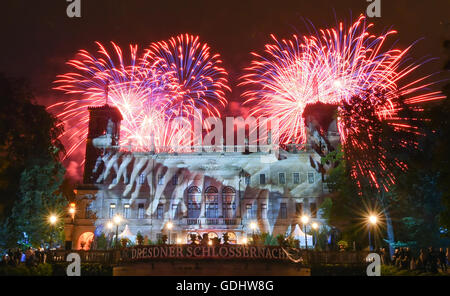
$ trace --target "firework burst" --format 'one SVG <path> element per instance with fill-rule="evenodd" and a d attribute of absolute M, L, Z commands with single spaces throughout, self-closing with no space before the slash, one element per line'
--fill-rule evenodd
<path fill-rule="evenodd" d="M 371 35 L 368 31 L 373 25 L 366 23 L 365 17 L 361 16 L 346 32 L 341 22 L 338 28 L 320 30 L 317 36 L 305 36 L 301 38 L 294 35 L 292 40 L 279 40 L 271 34 L 274 43 L 266 45 L 264 55 L 252 53 L 255 59 L 243 77 L 242 85 L 248 85 L 251 89 L 243 94 L 247 99 L 245 103 L 252 104 L 251 114 L 260 117 L 271 118 L 276 117 L 280 122 L 280 143 L 289 143 L 293 138 L 295 143 L 304 143 L 306 139 L 306 130 L 303 115 L 306 106 L 318 102 L 338 105 L 354 96 L 369 90 L 384 93 L 388 100 L 377 111 L 381 118 L 395 115 L 396 107 L 391 100 L 400 96 L 407 96 L 406 103 L 411 104 L 444 98 L 439 92 L 427 92 L 426 88 L 433 83 L 422 83 L 428 76 L 399 87 L 399 82 L 409 74 L 418 68 L 420 64 L 402 65 L 410 47 L 404 50 L 392 49 L 383 51 L 386 39 L 397 31 L 390 31 L 380 36 Z M 346 140 L 344 126 L 337 123 L 342 136 L 342 141 Z"/>
<path fill-rule="evenodd" d="M 199 42 L 196 36 L 176 37 L 181 42 L 177 45 L 173 37 L 170 42 L 171 48 L 164 42 L 153 43 L 139 59 L 137 46 L 130 46 L 130 57 L 127 63 L 119 46 L 113 43 L 114 52 L 111 56 L 103 45 L 97 42 L 99 50 L 95 55 L 83 50 L 78 53 L 76 58 L 67 62 L 75 71 L 58 76 L 55 89 L 76 97 L 53 105 L 48 108 L 57 113 L 63 124 L 69 127 L 63 135 L 69 147 L 67 157 L 71 154 L 83 143 L 87 133 L 89 115 L 87 110 L 88 106 L 99 106 L 107 103 L 118 108 L 123 118 L 121 126 L 121 145 L 131 145 L 134 150 L 143 151 L 153 150 L 160 151 L 173 150 L 188 145 L 192 134 L 191 120 L 201 112 L 219 115 L 215 99 L 219 101 L 221 105 L 225 105 L 224 91 L 228 89 L 225 70 L 219 67 L 218 55 L 211 55 L 208 46 Z"/>
<path fill-rule="evenodd" d="M 385 49 L 385 43 L 389 36 L 397 32 L 392 30 L 380 36 L 368 33 L 373 24 L 367 24 L 364 16 L 360 16 L 358 20 L 346 30 L 341 22 L 337 28 L 319 30 L 317 35 L 300 37 L 295 36 L 290 40 L 279 40 L 272 35 L 274 43 L 266 45 L 264 54 L 252 53 L 255 58 L 243 79 L 242 85 L 247 85 L 250 89 L 243 94 L 246 99 L 245 104 L 251 104 L 251 115 L 270 120 L 277 119 L 279 122 L 280 144 L 306 143 L 306 128 L 304 120 L 304 113 L 306 106 L 320 102 L 327 104 L 337 105 L 339 112 L 344 104 L 351 105 L 353 98 L 358 97 L 368 100 L 379 120 L 389 119 L 391 124 L 398 130 L 413 132 L 415 127 L 399 122 L 408 118 L 400 118 L 399 114 L 404 104 L 409 105 L 445 98 L 440 92 L 429 91 L 428 87 L 434 83 L 423 82 L 430 76 L 422 77 L 407 84 L 403 81 L 422 64 L 405 64 L 406 56 L 412 46 L 404 50 L 394 49 Z M 361 125 L 357 119 L 362 117 L 353 112 L 354 120 L 337 120 L 341 141 L 344 145 Z M 361 163 L 356 164 L 360 166 L 353 174 L 370 176 L 371 184 L 379 188 L 378 180 L 372 175 L 374 164 L 369 161 L 363 167 Z M 371 148 L 360 143 L 359 147 L 363 152 Z M 393 183 L 393 176 L 389 175 L 386 179 Z M 404 164 L 399 162 L 398 167 L 404 167 Z M 373 95 L 366 95 L 368 91 Z"/>
<path fill-rule="evenodd" d="M 210 51 L 209 45 L 200 43 L 198 36 L 185 34 L 170 38 L 168 42 L 164 41 L 156 42 L 151 44 L 145 55 L 144 60 L 151 65 L 156 64 L 159 71 L 172 75 L 172 88 L 167 94 L 170 98 L 167 102 L 166 108 L 175 116 L 192 116 L 200 109 L 206 111 L 207 115 L 214 116 L 220 115 L 217 105 L 225 106 L 227 101 L 225 97 L 225 92 L 230 89 L 226 78 L 227 74 L 225 70 L 221 65 L 222 62 L 218 54 L 213 55 Z"/>

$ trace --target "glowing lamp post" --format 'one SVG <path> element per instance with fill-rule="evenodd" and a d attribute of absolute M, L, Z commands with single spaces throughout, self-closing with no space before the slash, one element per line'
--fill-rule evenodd
<path fill-rule="evenodd" d="M 166 226 L 168 230 L 168 234 L 169 238 L 168 237 L 169 242 L 169 246 L 171 243 L 171 238 L 170 240 L 171 232 L 172 227 L 173 229 L 173 224 L 172 222 L 168 222 Z"/>
<path fill-rule="evenodd" d="M 314 233 L 314 247 L 318 246 L 317 245 L 318 238 L 318 234 L 319 224 L 317 222 L 313 222 L 311 225 L 312 229 L 313 227 Z"/>
<path fill-rule="evenodd" d="M 118 239 L 118 232 L 119 224 L 121 223 L 122 219 L 119 215 L 115 215 L 117 216 L 114 216 L 113 221 L 115 225 L 116 223 L 116 231 L 115 244 L 115 248 L 119 248 Z"/>
<path fill-rule="evenodd" d="M 378 221 L 377 217 L 374 215 L 370 215 L 368 218 L 368 231 L 369 247 L 369 251 L 371 251 L 373 250 L 371 240 L 371 227 L 376 225 Z"/>
<path fill-rule="evenodd" d="M 113 222 L 109 221 L 106 225 L 107 229 L 109 230 L 109 234 L 108 236 L 109 238 L 111 234 L 111 230 L 112 231 L 114 226 Z M 109 239 L 109 244 L 107 245 L 111 246 L 112 242 L 112 238 Z"/>
<path fill-rule="evenodd" d="M 69 210 L 68 211 L 71 216 L 72 220 L 72 223 L 74 223 L 74 219 L 76 211 L 75 204 L 76 203 L 70 203 L 69 208 Z"/>
<path fill-rule="evenodd" d="M 55 215 L 51 215 L 49 218 L 49 221 L 51 225 L 55 225 L 57 221 L 57 217 Z"/>
<path fill-rule="evenodd" d="M 253 234 L 254 236 L 255 233 L 255 229 L 257 228 L 257 224 L 255 222 L 251 222 L 250 225 L 251 230 L 252 228 Z"/>
<path fill-rule="evenodd" d="M 306 249 L 308 249 L 307 238 L 306 230 L 306 226 L 309 221 L 309 217 L 305 215 L 304 214 L 301 218 L 301 221 L 303 225 L 304 231 L 305 241 L 305 245 Z"/>
<path fill-rule="evenodd" d="M 53 234 L 54 228 L 56 224 L 58 219 L 57 216 L 56 216 L 52 214 L 52 215 L 49 216 L 48 221 L 51 227 L 50 238 L 49 249 L 51 249 L 53 241 Z"/>

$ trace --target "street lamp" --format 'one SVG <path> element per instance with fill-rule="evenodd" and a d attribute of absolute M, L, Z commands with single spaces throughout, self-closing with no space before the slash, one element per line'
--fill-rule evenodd
<path fill-rule="evenodd" d="M 376 216 L 372 214 L 368 218 L 368 231 L 369 247 L 369 251 L 371 251 L 373 250 L 371 242 L 371 226 L 375 226 L 377 224 L 378 220 L 377 216 Z"/>
<path fill-rule="evenodd" d="M 246 237 L 245 236 L 242 240 L 243 245 L 244 244 L 247 244 L 248 241 Z"/>
<path fill-rule="evenodd" d="M 170 232 L 173 227 L 173 223 L 169 221 L 166 226 L 168 230 L 169 238 L 168 237 L 169 241 L 169 246 L 171 242 L 170 235 L 171 237 L 171 232 Z"/>
<path fill-rule="evenodd" d="M 114 216 L 113 221 L 115 225 L 116 223 L 116 231 L 115 244 L 115 248 L 118 248 L 119 247 L 118 242 L 118 232 L 119 224 L 121 223 L 122 219 L 119 215 L 115 215 L 117 216 Z"/>
<path fill-rule="evenodd" d="M 70 203 L 69 207 L 69 211 L 68 209 L 70 216 L 71 214 L 72 222 L 73 224 L 74 222 L 74 217 L 76 212 L 75 203 Z"/>
<path fill-rule="evenodd" d="M 319 224 L 317 222 L 313 222 L 311 225 L 311 226 L 314 230 L 314 247 L 318 246 L 317 245 L 318 238 L 318 234 Z"/>
<path fill-rule="evenodd" d="M 250 223 L 250 228 L 252 229 L 253 233 L 254 236 L 255 229 L 257 228 L 257 223 L 253 222 Z"/>
<path fill-rule="evenodd" d="M 309 221 L 309 217 L 307 215 L 303 215 L 301 218 L 301 221 L 304 227 L 305 244 L 306 249 L 308 249 L 307 238 L 306 230 L 306 226 Z"/>
<path fill-rule="evenodd" d="M 182 242 L 181 238 L 177 238 L 177 244 L 181 244 Z"/>
<path fill-rule="evenodd" d="M 56 215 L 52 214 L 51 214 L 48 219 L 48 221 L 51 226 L 50 238 L 49 249 L 51 249 L 53 241 L 53 235 L 54 227 L 57 222 L 58 219 Z"/>
<path fill-rule="evenodd" d="M 109 221 L 106 225 L 106 226 L 109 231 L 108 237 L 110 237 L 107 248 L 112 245 L 112 241 L 111 232 L 113 230 L 113 226 L 114 226 L 113 222 Z"/>
<path fill-rule="evenodd" d="M 51 225 L 54 225 L 57 221 L 57 217 L 55 215 L 51 215 L 49 218 L 49 221 Z"/>

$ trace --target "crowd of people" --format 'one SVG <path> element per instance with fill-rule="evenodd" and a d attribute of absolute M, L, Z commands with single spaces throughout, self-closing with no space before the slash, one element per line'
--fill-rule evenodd
<path fill-rule="evenodd" d="M 28 266 L 35 266 L 41 263 L 46 263 L 46 254 L 43 249 L 35 249 L 31 248 L 24 250 L 18 248 L 9 250 L 2 256 L 0 264 L 15 266 L 20 264 L 24 264 Z"/>
<path fill-rule="evenodd" d="M 414 254 L 408 246 L 404 248 L 396 248 L 392 257 L 390 255 L 389 251 L 385 248 L 381 249 L 380 252 L 382 264 L 387 265 L 393 265 L 399 269 L 416 270 L 421 270 L 425 272 L 437 273 L 439 271 L 446 273 L 449 262 L 449 248 L 441 248 L 437 249 L 432 247 L 420 249 L 419 254 Z"/>

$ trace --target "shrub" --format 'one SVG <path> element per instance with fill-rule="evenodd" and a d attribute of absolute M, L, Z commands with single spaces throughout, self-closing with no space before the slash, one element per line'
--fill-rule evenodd
<path fill-rule="evenodd" d="M 196 244 L 197 240 L 197 235 L 195 234 L 190 234 L 189 237 L 190 235 L 191 244 Z"/>
<path fill-rule="evenodd" d="M 276 239 L 279 246 L 284 246 L 286 245 L 285 238 L 283 234 L 280 234 L 276 236 Z"/>
<path fill-rule="evenodd" d="M 108 241 L 106 237 L 105 233 L 102 232 L 96 239 L 97 241 L 97 249 L 102 250 L 106 250 L 107 248 Z"/>
<path fill-rule="evenodd" d="M 139 230 L 136 236 L 136 241 L 137 245 L 142 245 L 144 241 L 144 238 L 140 231 Z"/>
<path fill-rule="evenodd" d="M 161 243 L 162 244 L 166 244 L 168 240 L 168 236 L 165 234 L 161 236 L 161 241 L 160 239 Z"/>
<path fill-rule="evenodd" d="M 29 267 L 25 265 L 22 264 L 18 266 L 0 266 L 0 276 L 50 276 L 53 274 L 53 270 L 52 265 L 48 264 L 42 264 L 44 263 L 40 264 L 35 267 Z"/>
<path fill-rule="evenodd" d="M 130 241 L 126 238 L 122 238 L 121 240 L 120 238 L 120 243 L 123 248 L 127 247 L 127 245 L 129 242 Z"/>
<path fill-rule="evenodd" d="M 228 233 L 223 233 L 222 237 L 223 241 L 223 244 L 226 245 L 227 245 L 229 241 L 229 237 Z"/>

